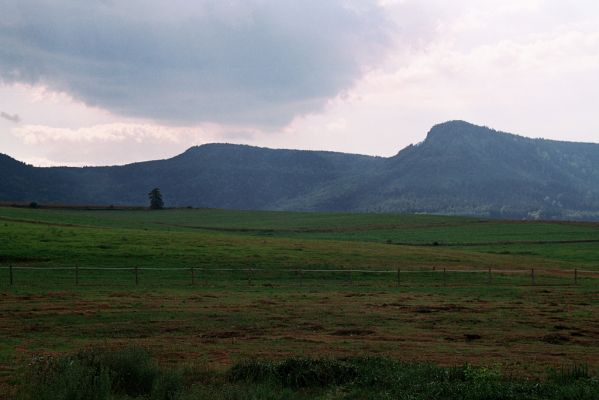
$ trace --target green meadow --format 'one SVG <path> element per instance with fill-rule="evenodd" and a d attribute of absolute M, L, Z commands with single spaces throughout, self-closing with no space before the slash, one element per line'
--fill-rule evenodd
<path fill-rule="evenodd" d="M 381 398 L 400 398 L 392 394 L 401 384 L 388 377 L 389 393 L 358 382 L 355 373 L 369 363 L 404 375 L 412 366 L 449 391 L 446 396 L 427 398 L 450 398 L 453 368 L 472 368 L 474 375 L 495 371 L 489 385 L 519 377 L 515 385 L 525 385 L 529 378 L 550 386 L 556 372 L 582 366 L 591 381 L 599 365 L 599 224 L 584 223 L 501 221 L 426 215 L 298 213 L 188 209 L 154 211 L 132 210 L 38 209 L 0 207 L 0 391 L 15 397 L 33 359 L 72 357 L 84 350 L 101 348 L 116 352 L 134 346 L 148 352 L 158 368 L 178 371 L 198 398 L 242 398 L 241 393 L 265 391 L 275 398 Z M 299 357 L 326 377 L 338 362 L 351 371 L 349 380 L 305 390 L 286 386 L 278 367 Z M 265 368 L 264 375 L 229 380 L 234 371 L 239 371 L 250 362 L 257 362 L 255 369 Z M 380 393 L 380 397 L 366 397 L 366 392 Z M 334 366 L 321 367 L 324 358 Z M 573 390 L 588 390 L 586 384 Z M 458 382 L 478 383 L 456 378 Z"/>

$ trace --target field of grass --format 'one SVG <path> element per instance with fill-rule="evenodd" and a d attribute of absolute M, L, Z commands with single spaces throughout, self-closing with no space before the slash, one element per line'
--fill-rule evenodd
<path fill-rule="evenodd" d="M 508 375 L 544 377 L 549 369 L 585 363 L 594 372 L 599 366 L 599 225 L 583 223 L 512 222 L 436 216 L 292 213 L 207 210 L 167 210 L 163 211 L 36 209 L 0 207 L 0 394 L 14 390 L 18 369 L 36 354 L 65 354 L 96 346 L 115 348 L 134 345 L 148 349 L 161 365 L 200 364 L 216 373 L 248 359 L 283 360 L 293 357 L 381 357 L 408 363 L 430 362 L 443 366 L 466 364 L 494 368 Z M 325 272 L 351 269 L 389 273 L 347 272 Z M 133 268 L 140 267 L 136 286 Z M 573 279 L 574 268 L 579 270 L 576 286 Z M 14 266 L 11 286 L 8 266 Z M 401 267 L 400 286 L 395 271 Z M 535 268 L 534 286 L 529 272 Z M 75 286 L 75 266 L 79 269 Z"/>

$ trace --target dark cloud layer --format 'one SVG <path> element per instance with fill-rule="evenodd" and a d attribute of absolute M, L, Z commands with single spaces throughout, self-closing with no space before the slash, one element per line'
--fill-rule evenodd
<path fill-rule="evenodd" d="M 0 20 L 0 78 L 10 82 L 41 83 L 67 92 L 91 105 L 99 106 L 123 115 L 149 117 L 167 122 L 185 124 L 206 121 L 276 126 L 286 123 L 295 115 L 319 109 L 325 101 L 351 86 L 358 77 L 382 55 L 388 43 L 389 26 L 382 12 L 373 1 L 323 0 L 206 0 L 202 2 L 134 0 L 124 2 L 107 0 L 92 2 L 73 0 L 38 1 L 10 0 L 5 3 Z"/>

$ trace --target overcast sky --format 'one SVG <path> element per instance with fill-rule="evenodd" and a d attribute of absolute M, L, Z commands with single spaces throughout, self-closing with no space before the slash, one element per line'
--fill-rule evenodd
<path fill-rule="evenodd" d="M 408 145 L 422 141 L 433 124 L 457 118 L 526 136 L 599 143 L 599 3 L 595 0 L 297 0 L 205 0 L 201 1 L 113 0 L 83 1 L 77 0 L 0 0 L 0 152 L 35 165 L 107 165 L 174 156 L 191 146 L 211 142 L 240 143 L 279 148 L 319 149 L 388 156 Z"/>

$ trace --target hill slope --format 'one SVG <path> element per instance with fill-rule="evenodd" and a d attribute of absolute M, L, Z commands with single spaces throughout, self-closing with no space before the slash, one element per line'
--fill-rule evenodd
<path fill-rule="evenodd" d="M 433 127 L 424 142 L 405 148 L 393 157 L 385 158 L 339 153 L 290 150 L 277 150 L 230 144 L 213 144 L 194 147 L 174 158 L 112 167 L 58 168 L 34 168 L 6 156 L 0 156 L 0 201 L 35 201 L 43 203 L 139 205 L 147 204 L 146 193 L 156 185 L 162 189 L 168 206 L 192 206 L 255 209 L 331 211 L 422 212 L 523 218 L 599 218 L 599 144 L 574 143 L 525 138 L 453 120 Z"/>

